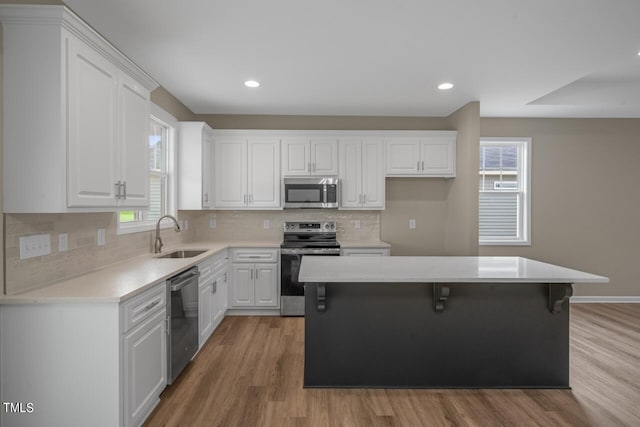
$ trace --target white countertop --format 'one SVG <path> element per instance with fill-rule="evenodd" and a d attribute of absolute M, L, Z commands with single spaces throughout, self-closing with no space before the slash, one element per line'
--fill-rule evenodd
<path fill-rule="evenodd" d="M 191 258 L 179 259 L 158 259 L 158 254 L 149 254 L 105 267 L 99 270 L 38 289 L 14 295 L 0 297 L 0 304 L 33 303 L 100 303 L 121 302 L 140 294 L 153 285 L 197 264 L 220 251 L 233 247 L 240 248 L 248 247 L 263 248 L 279 248 L 281 241 L 239 241 L 237 242 L 207 242 L 193 243 L 170 247 L 165 247 L 161 253 L 165 254 L 176 250 L 191 249 L 206 249 L 205 253 Z"/>
<path fill-rule="evenodd" d="M 339 241 L 341 249 L 348 248 L 389 248 L 392 246 L 388 243 L 383 241 L 378 240 L 374 241 L 358 241 L 344 240 L 340 239 Z"/>
<path fill-rule="evenodd" d="M 572 283 L 609 283 L 609 278 L 520 257 L 407 257 L 401 256 L 379 257 L 339 257 L 305 256 L 302 260 L 299 278 L 300 282 L 325 282 L 400 283 L 406 282 L 423 283 Z"/>

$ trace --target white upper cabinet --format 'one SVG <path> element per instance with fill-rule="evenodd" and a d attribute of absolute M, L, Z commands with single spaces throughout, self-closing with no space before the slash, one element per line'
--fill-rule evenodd
<path fill-rule="evenodd" d="M 385 203 L 384 147 L 384 141 L 373 139 L 341 139 L 339 143 L 340 163 L 341 198 L 340 209 L 384 209 Z"/>
<path fill-rule="evenodd" d="M 338 174 L 338 145 L 337 138 L 322 138 L 293 137 L 283 139 L 282 144 L 282 176 L 305 176 L 314 175 L 318 176 Z"/>
<path fill-rule="evenodd" d="M 159 85 L 64 6 L 28 6 L 0 5 L 0 19 L 3 29 L 3 189 L 4 211 L 13 213 L 60 212 L 91 210 L 111 211 L 119 208 L 148 206 L 148 155 L 149 93 Z"/>
<path fill-rule="evenodd" d="M 417 176 L 455 178 L 456 150 L 456 131 L 425 131 L 423 136 L 392 137 L 387 141 L 386 158 L 386 176 Z"/>
<path fill-rule="evenodd" d="M 252 209 L 280 209 L 280 139 L 273 137 L 254 135 L 243 135 L 239 133 L 220 131 L 214 131 L 215 185 L 215 208 Z"/>
<path fill-rule="evenodd" d="M 255 208 L 271 208 L 280 207 L 280 145 L 279 140 L 273 139 L 249 139 L 248 144 L 248 186 L 247 191 L 249 195 L 249 206 Z"/>
<path fill-rule="evenodd" d="M 194 210 L 209 209 L 214 206 L 213 180 L 214 175 L 213 171 L 214 167 L 213 131 L 205 122 L 178 122 L 178 209 L 185 210 Z"/>

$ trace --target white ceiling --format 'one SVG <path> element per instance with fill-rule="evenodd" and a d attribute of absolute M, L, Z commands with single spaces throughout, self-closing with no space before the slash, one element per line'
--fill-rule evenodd
<path fill-rule="evenodd" d="M 640 117 L 640 0 L 272 0 L 181 0 L 66 0 L 64 2 L 197 114 L 216 114 L 388 115 L 393 116 L 446 116 L 471 101 L 480 101 L 481 116 L 524 117 Z M 443 81 L 453 81 L 455 88 L 444 93 L 435 87 Z M 261 81 L 259 89 L 247 89 L 242 83 L 249 78 Z"/>

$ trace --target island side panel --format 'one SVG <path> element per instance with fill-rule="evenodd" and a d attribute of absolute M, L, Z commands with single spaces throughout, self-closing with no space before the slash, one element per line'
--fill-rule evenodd
<path fill-rule="evenodd" d="M 569 305 L 565 302 L 558 314 L 549 312 L 549 289 L 547 284 L 516 283 L 486 284 L 472 283 L 448 284 L 450 295 L 442 312 L 434 311 L 433 285 L 410 283 L 326 283 L 326 309 L 319 312 L 317 301 L 317 284 L 307 284 L 305 290 L 305 387 L 492 388 L 569 388 Z"/>

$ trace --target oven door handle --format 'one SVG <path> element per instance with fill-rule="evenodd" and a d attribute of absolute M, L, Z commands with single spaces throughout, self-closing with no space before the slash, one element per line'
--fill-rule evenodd
<path fill-rule="evenodd" d="M 317 251 L 306 249 L 293 249 L 281 248 L 281 254 L 284 255 L 340 255 L 340 249 L 334 249 L 326 251 L 322 250 Z"/>

